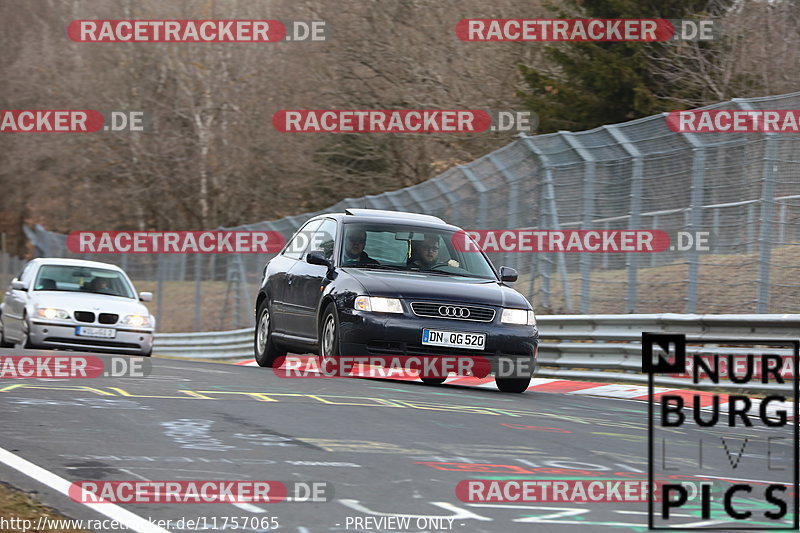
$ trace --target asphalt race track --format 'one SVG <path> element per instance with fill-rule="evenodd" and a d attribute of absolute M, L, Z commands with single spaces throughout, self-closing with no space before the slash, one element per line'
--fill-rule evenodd
<path fill-rule="evenodd" d="M 274 480 L 286 482 L 327 482 L 334 488 L 330 501 L 245 504 L 119 504 L 127 511 L 152 520 L 203 519 L 207 528 L 220 530 L 267 531 L 260 527 L 222 527 L 224 517 L 277 517 L 279 531 L 303 533 L 346 531 L 452 531 L 460 532 L 646 530 L 648 504 L 620 502 L 566 503 L 465 503 L 456 497 L 455 486 L 464 479 L 647 479 L 647 404 L 643 402 L 532 392 L 516 395 L 483 388 L 371 379 L 287 379 L 276 376 L 271 369 L 152 358 L 152 374 L 146 378 L 46 379 L 7 379 L 0 381 L 0 447 L 66 480 Z M 35 491 L 39 500 L 73 518 L 102 519 L 94 509 L 72 501 L 56 490 L 0 462 L 0 478 L 25 491 Z M 771 481 L 757 461 L 743 462 L 736 473 L 741 478 Z M 407 529 L 382 528 L 377 519 L 390 516 L 410 519 Z M 691 447 L 692 436 L 676 428 L 672 445 Z M 702 522 L 698 508 L 681 514 L 687 525 Z M 758 436 L 760 428 L 736 429 L 732 434 Z M 729 475 L 723 456 L 719 461 L 720 475 Z M 750 451 L 744 457 L 758 457 L 763 451 Z"/>

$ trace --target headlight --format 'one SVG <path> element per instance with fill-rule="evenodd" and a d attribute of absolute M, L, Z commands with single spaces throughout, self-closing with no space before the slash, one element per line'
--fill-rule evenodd
<path fill-rule="evenodd" d="M 502 323 L 512 324 L 527 325 L 532 326 L 536 325 L 535 313 L 531 310 L 517 309 L 509 309 L 505 308 L 502 313 L 501 318 Z"/>
<path fill-rule="evenodd" d="M 49 319 L 69 319 L 70 317 L 68 312 L 64 310 L 60 309 L 50 308 L 36 308 L 35 315 L 40 318 Z"/>
<path fill-rule="evenodd" d="M 355 299 L 355 310 L 389 313 L 403 313 L 403 309 L 399 299 L 378 297 L 360 296 Z"/>
<path fill-rule="evenodd" d="M 151 321 L 149 316 L 139 315 L 127 315 L 122 322 L 123 325 L 135 327 L 150 327 Z"/>

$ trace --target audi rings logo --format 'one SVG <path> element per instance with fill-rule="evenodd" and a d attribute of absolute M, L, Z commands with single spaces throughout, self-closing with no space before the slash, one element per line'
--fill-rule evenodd
<path fill-rule="evenodd" d="M 439 306 L 438 311 L 441 316 L 455 318 L 468 318 L 470 315 L 470 309 L 462 307 L 446 306 Z"/>

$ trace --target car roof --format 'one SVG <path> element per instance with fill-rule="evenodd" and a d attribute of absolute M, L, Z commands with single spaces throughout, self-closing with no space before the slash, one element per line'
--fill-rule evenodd
<path fill-rule="evenodd" d="M 314 218 L 329 217 L 334 218 L 345 223 L 365 222 L 366 223 L 387 223 L 405 225 L 422 226 L 443 229 L 459 232 L 460 228 L 447 223 L 440 218 L 430 215 L 406 212 L 385 210 L 347 208 L 344 213 L 337 213 L 321 215 Z"/>
<path fill-rule="evenodd" d="M 118 266 L 113 264 L 86 260 L 66 258 L 37 258 L 30 261 L 32 263 L 42 265 L 80 266 L 90 268 L 99 268 L 110 269 L 123 272 L 123 270 Z"/>

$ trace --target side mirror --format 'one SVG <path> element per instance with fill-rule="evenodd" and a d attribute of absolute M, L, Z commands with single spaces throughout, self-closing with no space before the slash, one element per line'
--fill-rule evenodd
<path fill-rule="evenodd" d="M 329 269 L 333 267 L 333 263 L 323 255 L 325 254 L 321 251 L 312 251 L 307 254 L 306 259 L 307 263 L 316 265 L 325 266 Z"/>
<path fill-rule="evenodd" d="M 14 290 L 27 291 L 28 289 L 27 285 L 23 282 L 15 278 L 11 283 L 11 288 Z"/>
<path fill-rule="evenodd" d="M 143 302 L 151 302 L 153 298 L 153 293 L 151 292 L 140 292 L 139 295 L 139 300 Z"/>
<path fill-rule="evenodd" d="M 518 277 L 518 272 L 514 269 L 503 265 L 500 269 L 500 273 L 501 281 L 506 282 L 513 282 L 517 281 Z"/>

